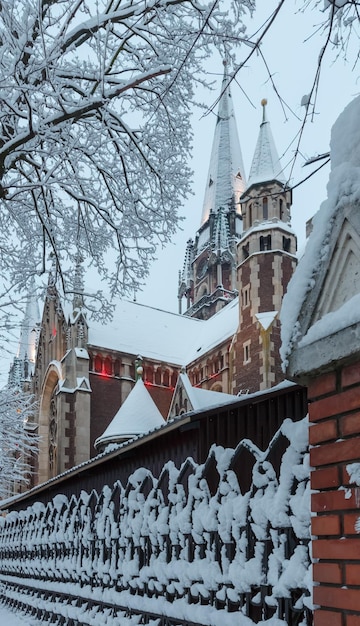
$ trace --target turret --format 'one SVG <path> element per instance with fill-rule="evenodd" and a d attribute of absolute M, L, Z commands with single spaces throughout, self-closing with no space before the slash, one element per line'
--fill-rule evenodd
<path fill-rule="evenodd" d="M 179 284 L 179 304 L 184 296 L 187 300 L 187 310 L 184 314 L 201 318 L 209 318 L 237 295 L 236 284 L 236 242 L 240 239 L 242 232 L 242 222 L 240 200 L 246 186 L 246 181 L 240 145 L 229 84 L 230 80 L 227 63 L 224 61 L 224 72 L 205 192 L 200 226 L 191 249 L 187 248 L 183 272 Z M 181 303 L 178 308 L 181 312 Z"/>
<path fill-rule="evenodd" d="M 244 230 L 237 252 L 238 261 L 237 274 L 240 295 L 239 318 L 239 329 L 233 351 L 234 368 L 233 373 L 233 389 L 236 394 L 245 390 L 255 391 L 268 388 L 283 380 L 279 353 L 280 343 L 280 329 L 279 314 L 288 283 L 296 266 L 297 240 L 290 223 L 291 191 L 286 183 L 266 113 L 267 100 L 262 100 L 263 114 L 247 187 L 241 198 Z"/>

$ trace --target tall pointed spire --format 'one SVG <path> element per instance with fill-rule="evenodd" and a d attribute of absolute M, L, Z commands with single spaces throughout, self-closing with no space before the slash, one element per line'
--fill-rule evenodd
<path fill-rule="evenodd" d="M 83 298 L 84 290 L 84 274 L 83 259 L 81 255 L 80 251 L 77 252 L 76 261 L 74 281 L 74 288 L 73 307 L 74 311 L 79 310 L 83 307 L 84 303 L 84 296 Z"/>
<path fill-rule="evenodd" d="M 240 214 L 239 198 L 244 191 L 246 186 L 245 173 L 236 123 L 229 84 L 229 77 L 227 71 L 227 62 L 224 60 L 224 73 L 212 149 L 204 200 L 201 222 L 201 226 L 209 219 L 210 212 L 217 213 L 221 206 L 227 211 L 235 206 L 236 212 Z"/>
<path fill-rule="evenodd" d="M 28 382 L 34 370 L 38 340 L 40 329 L 40 318 L 39 309 L 34 279 L 32 279 L 27 297 L 25 311 L 20 331 L 20 335 L 17 353 L 10 367 L 8 381 L 11 387 L 21 388 L 25 382 Z"/>
<path fill-rule="evenodd" d="M 263 116 L 261 125 L 248 180 L 248 188 L 253 184 L 269 182 L 275 180 L 282 183 L 286 183 L 285 179 L 271 130 L 269 121 L 267 120 L 266 111 L 267 100 L 263 99 L 261 102 L 263 109 Z"/>
<path fill-rule="evenodd" d="M 22 322 L 17 357 L 22 360 L 28 358 L 31 363 L 35 363 L 36 350 L 39 331 L 40 316 L 39 311 L 38 301 L 35 289 L 35 282 L 32 278 L 27 298 L 24 317 Z"/>

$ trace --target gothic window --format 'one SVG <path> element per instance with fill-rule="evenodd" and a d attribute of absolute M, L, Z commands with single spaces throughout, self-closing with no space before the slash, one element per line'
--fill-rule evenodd
<path fill-rule="evenodd" d="M 95 358 L 95 372 L 100 373 L 102 370 L 102 360 L 101 356 L 97 355 Z"/>
<path fill-rule="evenodd" d="M 267 235 L 269 236 L 260 236 L 260 250 L 263 251 L 271 250 L 271 235 Z"/>
<path fill-rule="evenodd" d="M 283 212 L 283 201 L 281 198 L 279 201 L 279 210 L 280 220 L 283 220 L 284 217 Z"/>
<path fill-rule="evenodd" d="M 250 285 L 246 285 L 242 290 L 242 306 L 245 307 L 249 306 L 250 304 Z"/>
<path fill-rule="evenodd" d="M 283 236 L 283 250 L 287 252 L 290 252 L 291 240 L 290 238 L 287 238 Z"/>
<path fill-rule="evenodd" d="M 248 223 L 249 227 L 251 227 L 252 223 L 252 203 L 250 203 L 249 206 Z"/>
<path fill-rule="evenodd" d="M 54 389 L 51 399 L 50 404 L 49 427 L 49 463 L 50 477 L 56 476 L 57 472 L 57 438 L 58 424 L 56 406 L 56 402 L 55 391 Z"/>
<path fill-rule="evenodd" d="M 268 199 L 269 198 L 265 197 L 263 199 L 263 218 L 264 220 L 268 220 Z"/>
<path fill-rule="evenodd" d="M 250 348 L 251 341 L 250 340 L 243 344 L 243 363 L 245 364 L 250 362 L 251 361 L 251 357 Z"/>
<path fill-rule="evenodd" d="M 245 260 L 249 255 L 249 241 L 247 244 L 242 247 L 243 255 L 243 259 Z"/>
<path fill-rule="evenodd" d="M 158 367 L 155 373 L 155 384 L 157 385 L 161 385 L 161 369 L 162 368 Z"/>
<path fill-rule="evenodd" d="M 171 379 L 171 386 L 174 387 L 176 386 L 177 380 L 177 372 L 173 372 Z"/>
<path fill-rule="evenodd" d="M 114 362 L 114 375 L 115 377 L 119 377 L 120 375 L 121 363 L 119 359 L 116 359 Z"/>
<path fill-rule="evenodd" d="M 110 358 L 111 357 L 107 357 L 104 362 L 104 366 L 105 372 L 107 375 L 112 375 L 112 362 Z"/>
<path fill-rule="evenodd" d="M 146 367 L 145 372 L 145 380 L 150 383 L 153 384 L 154 382 L 154 371 L 153 367 Z"/>
<path fill-rule="evenodd" d="M 168 387 L 169 385 L 169 371 L 167 370 L 166 369 L 163 375 L 163 385 Z"/>

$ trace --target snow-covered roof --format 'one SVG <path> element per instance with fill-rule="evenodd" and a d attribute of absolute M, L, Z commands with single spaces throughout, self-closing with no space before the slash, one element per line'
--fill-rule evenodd
<path fill-rule="evenodd" d="M 262 100 L 263 112 L 263 119 L 261 124 L 258 138 L 248 180 L 248 188 L 254 184 L 267 182 L 275 180 L 285 184 L 285 179 L 278 155 L 274 140 L 272 134 L 269 122 L 266 117 L 266 108 L 267 100 Z"/>
<path fill-rule="evenodd" d="M 278 219 L 273 219 L 271 220 L 265 220 L 259 223 L 256 219 L 252 226 L 244 232 L 244 236 L 248 236 L 249 234 L 256 233 L 262 231 L 266 231 L 274 229 L 278 230 L 280 229 L 287 233 L 291 234 L 295 234 L 295 233 L 290 224 Z"/>
<path fill-rule="evenodd" d="M 177 385 L 182 385 L 184 388 L 194 411 L 198 410 L 202 410 L 238 401 L 238 397 L 230 394 L 194 387 L 191 384 L 189 378 L 186 373 L 181 373 L 178 378 Z M 176 389 L 174 393 L 176 395 Z"/>
<path fill-rule="evenodd" d="M 117 303 L 111 324 L 105 326 L 102 322 L 89 321 L 89 335 L 88 344 L 92 346 L 136 355 L 181 366 L 185 365 L 233 335 L 237 328 L 238 322 L 238 298 L 227 305 L 213 317 L 206 321 L 168 312 L 133 302 L 122 300 Z"/>
<path fill-rule="evenodd" d="M 117 443 L 146 433 L 165 424 L 164 420 L 141 379 L 138 379 L 135 385 L 104 432 L 95 442 L 95 447 L 103 446 L 109 443 Z"/>
<path fill-rule="evenodd" d="M 236 210 L 240 212 L 239 198 L 246 188 L 245 173 L 230 89 L 228 84 L 229 78 L 226 72 L 226 66 L 224 62 L 224 75 L 215 131 L 205 192 L 201 224 L 205 223 L 208 219 L 211 211 L 217 213 L 220 207 L 229 209 L 235 201 Z"/>

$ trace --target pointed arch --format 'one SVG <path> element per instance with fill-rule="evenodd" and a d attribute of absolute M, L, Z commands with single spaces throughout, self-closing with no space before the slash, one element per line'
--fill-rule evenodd
<path fill-rule="evenodd" d="M 61 363 L 58 361 L 51 361 L 46 371 L 41 391 L 39 407 L 39 482 L 45 481 L 58 473 L 58 460 L 55 453 L 52 465 L 52 470 L 50 470 L 50 447 L 54 450 L 57 443 L 58 429 L 55 429 L 57 413 L 57 406 L 58 400 L 55 396 L 56 390 L 59 382 L 63 379 Z M 50 432 L 50 415 L 51 413 L 54 421 L 52 428 L 52 432 Z M 50 446 L 50 435 L 53 438 Z"/>

